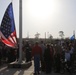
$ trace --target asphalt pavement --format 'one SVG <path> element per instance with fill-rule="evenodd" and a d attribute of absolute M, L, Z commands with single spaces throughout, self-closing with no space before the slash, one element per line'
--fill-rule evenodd
<path fill-rule="evenodd" d="M 33 75 L 34 67 L 33 60 L 32 62 L 32 66 L 31 66 L 27 69 L 22 68 L 24 69 L 20 68 L 8 68 L 7 64 L 1 65 L 0 68 L 0 75 Z M 43 72 L 42 71 L 40 75 L 70 75 L 68 72 L 64 73 L 65 74 L 55 73 L 53 72 L 49 74 L 47 74 Z M 71 75 L 75 75 L 76 75 L 76 73 L 74 74 Z"/>

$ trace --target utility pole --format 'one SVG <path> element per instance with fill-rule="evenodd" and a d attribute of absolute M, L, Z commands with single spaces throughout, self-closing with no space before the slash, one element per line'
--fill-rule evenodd
<path fill-rule="evenodd" d="M 46 31 L 45 33 L 45 44 L 46 42 Z"/>

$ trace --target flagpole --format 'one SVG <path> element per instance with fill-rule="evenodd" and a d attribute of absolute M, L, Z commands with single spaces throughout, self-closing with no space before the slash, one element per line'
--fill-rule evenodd
<path fill-rule="evenodd" d="M 22 61 L 22 0 L 19 0 L 19 63 L 23 62 Z"/>
<path fill-rule="evenodd" d="M 75 29 L 73 32 L 74 37 L 75 39 Z"/>

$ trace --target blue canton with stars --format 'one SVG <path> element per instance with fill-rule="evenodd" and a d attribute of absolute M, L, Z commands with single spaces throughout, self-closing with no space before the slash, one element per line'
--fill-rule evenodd
<path fill-rule="evenodd" d="M 3 18 L 1 25 L 1 28 L 0 29 L 4 36 L 7 38 L 11 35 L 12 32 L 14 32 L 15 28 L 14 20 L 12 7 L 12 3 L 11 3 L 6 10 L 6 11 Z"/>

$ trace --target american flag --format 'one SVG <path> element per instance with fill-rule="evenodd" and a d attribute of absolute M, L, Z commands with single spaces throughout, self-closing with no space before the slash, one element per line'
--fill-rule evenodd
<path fill-rule="evenodd" d="M 15 47 L 17 44 L 17 39 L 16 41 L 17 36 L 16 38 L 16 32 L 14 19 L 13 10 L 12 3 L 10 3 L 5 12 L 1 25 L 0 29 L 1 41 L 8 46 L 13 47 Z"/>

